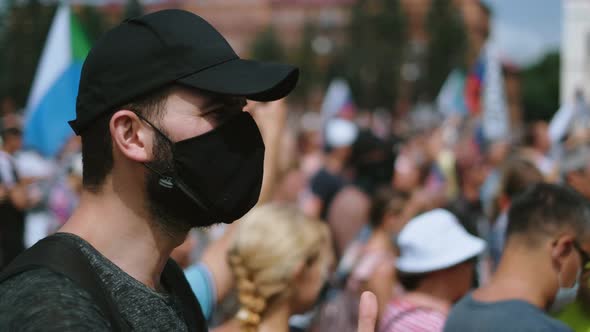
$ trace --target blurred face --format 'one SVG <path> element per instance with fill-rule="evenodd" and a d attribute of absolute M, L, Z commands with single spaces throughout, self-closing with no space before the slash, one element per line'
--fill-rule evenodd
<path fill-rule="evenodd" d="M 419 186 L 420 182 L 420 170 L 417 164 L 409 154 L 402 153 L 398 157 L 395 162 L 394 166 L 393 187 L 396 190 L 403 192 L 411 192 Z"/>
<path fill-rule="evenodd" d="M 292 305 L 293 311 L 294 314 L 303 313 L 310 309 L 315 303 L 329 275 L 330 266 L 332 265 L 333 259 L 330 253 L 332 251 L 327 243 L 322 249 L 319 255 L 307 261 L 302 271 L 297 277 L 295 282 L 297 287 L 294 290 Z"/>
<path fill-rule="evenodd" d="M 340 161 L 346 162 L 349 160 L 352 153 L 352 148 L 349 146 L 345 146 L 343 147 L 333 148 L 331 155 L 332 153 L 332 155 L 337 157 Z"/>
<path fill-rule="evenodd" d="M 494 142 L 490 147 L 487 156 L 488 160 L 491 165 L 498 165 L 505 161 L 507 157 L 509 152 L 510 146 L 508 142 Z"/>
<path fill-rule="evenodd" d="M 401 213 L 388 213 L 384 216 L 384 220 L 383 225 L 385 229 L 389 234 L 393 235 L 397 235 L 401 230 L 407 223 L 410 220 L 404 220 L 406 219 L 402 218 Z"/>
<path fill-rule="evenodd" d="M 545 153 L 549 151 L 551 147 L 550 138 L 549 139 L 548 128 L 548 124 L 545 122 L 538 122 L 535 126 L 534 130 L 535 132 L 535 144 L 536 148 Z"/>
<path fill-rule="evenodd" d="M 18 151 L 22 148 L 22 136 L 18 135 L 8 135 L 5 140 L 4 145 L 4 149 L 9 153 L 14 153 Z"/>
<path fill-rule="evenodd" d="M 469 292 L 473 285 L 475 262 L 471 260 L 460 264 L 452 268 L 451 275 L 449 283 L 453 288 L 454 298 L 452 299 L 453 303 L 456 302 Z"/>

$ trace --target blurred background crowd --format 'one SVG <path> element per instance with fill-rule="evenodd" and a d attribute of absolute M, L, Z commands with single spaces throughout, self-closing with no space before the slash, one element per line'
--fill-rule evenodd
<path fill-rule="evenodd" d="M 292 328 L 326 331 L 353 331 L 355 298 L 346 299 L 362 289 L 396 289 L 394 295 L 412 287 L 416 274 L 399 275 L 400 270 L 433 271 L 444 258 L 443 252 L 464 252 L 457 264 L 476 257 L 468 286 L 486 284 L 502 256 L 511 201 L 531 184 L 541 182 L 560 183 L 571 187 L 590 199 L 590 110 L 586 99 L 590 91 L 590 1 L 412 0 L 226 0 L 204 1 L 162 0 L 73 0 L 65 13 L 55 0 L 0 0 L 0 110 L 1 114 L 0 189 L 0 266 L 9 262 L 18 253 L 59 228 L 75 209 L 81 189 L 82 164 L 79 141 L 65 122 L 74 118 L 75 91 L 51 86 L 77 85 L 76 67 L 100 34 L 124 18 L 165 8 L 181 8 L 198 13 L 219 29 L 240 55 L 256 59 L 294 63 L 301 68 L 301 81 L 291 97 L 274 103 L 249 103 L 245 109 L 253 113 L 267 146 L 264 183 L 260 202 L 288 203 L 306 216 L 323 220 L 334 245 L 321 249 L 331 254 L 328 284 L 321 293 L 322 304 L 309 314 L 291 317 Z M 235 226 L 194 230 L 174 256 L 185 268 L 198 261 Z M 218 306 L 211 325 L 220 324 L 232 311 L 231 299 Z M 446 285 L 459 285 L 466 275 L 454 272 L 443 275 Z M 398 276 L 388 276 L 388 266 L 397 259 Z M 273 230 L 261 226 L 262 238 L 273 236 Z M 404 229 L 408 221 L 420 216 L 412 229 Z M 446 233 L 457 241 L 442 240 L 436 234 Z M 391 300 L 380 297 L 381 309 Z M 58 36 L 66 24 L 68 37 Z M 60 67 L 75 74 L 61 76 Z M 403 248 L 410 248 L 410 257 L 404 256 Z M 59 23 L 60 12 L 67 22 Z M 458 298 L 467 291 L 456 290 Z"/>

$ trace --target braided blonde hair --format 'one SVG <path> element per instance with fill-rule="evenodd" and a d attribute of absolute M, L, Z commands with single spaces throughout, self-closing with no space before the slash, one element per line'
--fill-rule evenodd
<path fill-rule="evenodd" d="M 256 207 L 239 222 L 237 231 L 228 255 L 228 260 L 235 278 L 240 308 L 236 317 L 241 323 L 243 332 L 256 332 L 265 312 L 270 306 L 288 299 L 294 290 L 292 284 L 298 265 L 312 261 L 318 258 L 329 257 L 325 249 L 330 240 L 328 229 L 326 225 L 320 221 L 306 217 L 295 208 L 287 205 L 273 203 Z"/>

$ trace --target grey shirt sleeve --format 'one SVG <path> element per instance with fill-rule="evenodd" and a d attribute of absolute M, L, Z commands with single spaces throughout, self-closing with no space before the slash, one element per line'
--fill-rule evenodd
<path fill-rule="evenodd" d="M 13 332 L 32 331 L 110 331 L 110 324 L 98 307 L 93 301 L 90 294 L 81 288 L 68 278 L 44 268 L 27 271 L 13 277 L 0 284 L 0 330 Z"/>

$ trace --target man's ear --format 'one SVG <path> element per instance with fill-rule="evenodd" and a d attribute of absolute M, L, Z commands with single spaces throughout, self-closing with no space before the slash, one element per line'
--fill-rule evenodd
<path fill-rule="evenodd" d="M 120 110 L 113 114 L 109 124 L 109 128 L 113 142 L 113 146 L 117 148 L 124 156 L 131 160 L 143 163 L 151 160 L 152 152 L 152 138 L 153 132 L 148 126 L 144 125 L 142 120 L 133 112 L 128 110 Z"/>
<path fill-rule="evenodd" d="M 571 254 L 572 250 L 574 250 L 573 244 L 575 239 L 574 236 L 565 234 L 567 235 L 562 235 L 555 240 L 552 244 L 552 257 L 554 262 L 560 265 L 562 260 Z"/>

